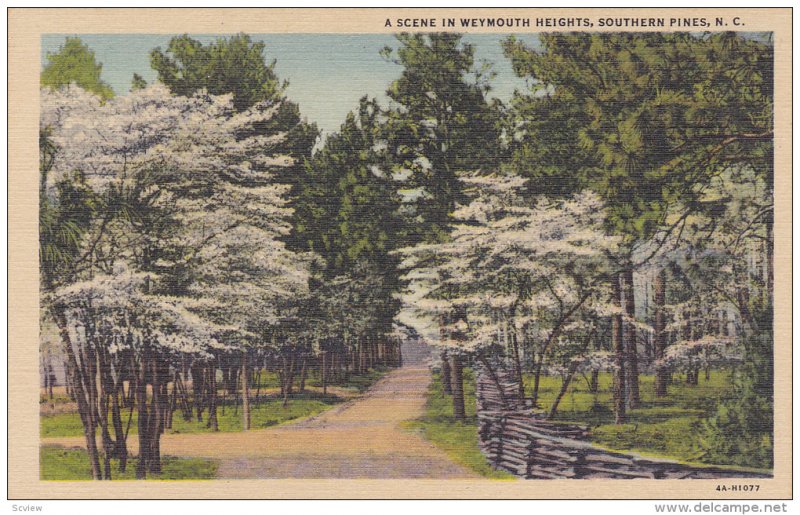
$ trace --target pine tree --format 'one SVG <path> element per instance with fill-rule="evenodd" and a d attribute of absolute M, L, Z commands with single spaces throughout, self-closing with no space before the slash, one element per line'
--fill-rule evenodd
<path fill-rule="evenodd" d="M 103 100 L 114 97 L 114 93 L 111 87 L 101 79 L 102 69 L 102 64 L 97 62 L 93 51 L 77 37 L 68 37 L 60 48 L 58 52 L 52 52 L 47 55 L 47 63 L 41 72 L 40 81 L 41 86 L 56 89 L 75 84 L 85 90 L 95 94 Z"/>
<path fill-rule="evenodd" d="M 483 169 L 487 171 L 495 169 L 499 152 L 499 111 L 487 101 L 490 75 L 486 69 L 475 67 L 474 48 L 461 40 L 461 35 L 449 33 L 403 34 L 397 36 L 399 47 L 394 51 L 386 46 L 382 55 L 403 67 L 402 75 L 387 89 L 387 94 L 396 106 L 389 114 L 389 147 L 397 168 L 410 175 L 407 186 L 410 201 L 418 221 L 415 231 L 417 239 L 435 241 L 445 237 L 450 214 L 458 203 L 465 201 L 458 178 L 461 173 Z"/>

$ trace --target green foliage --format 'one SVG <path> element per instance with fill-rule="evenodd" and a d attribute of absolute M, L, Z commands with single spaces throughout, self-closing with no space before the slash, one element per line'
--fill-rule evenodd
<path fill-rule="evenodd" d="M 77 174 L 56 183 L 56 196 L 49 196 L 42 186 L 39 199 L 39 264 L 42 284 L 48 291 L 69 277 L 81 256 L 83 237 L 90 228 L 92 220 L 99 207 L 99 199 L 85 183 L 82 176 Z M 40 137 L 42 159 L 40 172 L 42 184 L 46 182 L 48 154 L 56 152 L 45 135 Z"/>
<path fill-rule="evenodd" d="M 93 51 L 77 37 L 68 37 L 58 51 L 49 53 L 46 57 L 47 63 L 41 73 L 40 82 L 42 86 L 57 89 L 73 83 L 84 89 L 97 95 L 102 99 L 106 100 L 114 96 L 112 88 L 101 79 L 102 64 L 97 62 Z"/>
<path fill-rule="evenodd" d="M 696 435 L 699 431 L 700 422 L 697 417 L 685 417 L 670 415 L 662 422 L 656 422 L 644 424 L 640 423 L 614 424 L 603 425 L 592 429 L 592 438 L 593 442 L 602 446 L 613 449 L 638 451 L 648 455 L 667 456 L 685 461 L 698 461 L 701 457 L 694 438 L 687 438 L 687 435 Z"/>
<path fill-rule="evenodd" d="M 771 332 L 752 335 L 747 339 L 748 351 L 746 360 L 735 376 L 733 392 L 719 407 L 714 415 L 704 423 L 700 446 L 705 452 L 705 458 L 710 461 L 724 461 L 738 465 L 771 468 L 773 464 L 774 425 L 773 420 L 773 341 Z"/>
<path fill-rule="evenodd" d="M 525 96 L 517 94 L 512 100 L 513 106 L 506 120 L 508 134 L 512 135 L 509 144 L 511 154 L 508 164 L 519 175 L 531 179 L 530 194 L 563 197 L 581 190 L 599 170 L 597 159 L 583 147 L 575 136 L 582 126 L 588 123 L 588 117 L 581 105 L 572 98 L 564 98 L 551 95 L 539 95 Z"/>
<path fill-rule="evenodd" d="M 544 49 L 536 52 L 512 37 L 505 42 L 505 50 L 518 75 L 532 79 L 535 94 L 515 97 L 517 140 L 514 165 L 522 172 L 539 179 L 543 190 L 561 194 L 578 185 L 596 190 L 607 200 L 609 230 L 625 236 L 629 245 L 650 239 L 663 225 L 668 212 L 679 204 L 691 213 L 704 209 L 698 201 L 704 185 L 717 173 L 731 164 L 744 162 L 771 175 L 772 129 L 772 46 L 730 32 L 701 36 L 685 33 L 557 33 L 540 35 Z M 564 183 L 555 167 L 567 164 L 578 173 L 570 180 Z M 542 159 L 541 163 L 527 164 L 530 157 Z"/>
<path fill-rule="evenodd" d="M 239 34 L 226 38 L 222 37 L 211 43 L 205 45 L 187 35 L 172 37 L 165 51 L 158 47 L 151 51 L 151 67 L 158 73 L 158 80 L 167 86 L 175 94 L 189 96 L 202 89 L 213 95 L 232 94 L 235 109 L 243 111 L 259 102 L 267 101 L 279 103 L 278 111 L 268 124 L 256 124 L 254 131 L 260 134 L 286 133 L 283 143 L 273 149 L 291 156 L 298 161 L 291 172 L 279 178 L 281 183 L 294 185 L 304 158 L 310 157 L 312 148 L 319 133 L 316 125 L 302 122 L 298 105 L 286 100 L 283 94 L 289 82 L 279 80 L 274 71 L 275 59 L 267 65 L 265 53 L 266 48 L 264 42 L 253 42 L 248 34 Z"/>
<path fill-rule="evenodd" d="M 456 204 L 465 201 L 458 178 L 459 173 L 478 170 L 494 171 L 500 155 L 499 109 L 486 101 L 489 75 L 487 69 L 475 67 L 473 47 L 461 41 L 461 35 L 450 33 L 402 34 L 396 36 L 400 44 L 395 53 L 387 46 L 381 54 L 403 67 L 401 77 L 390 85 L 386 95 L 398 105 L 389 112 L 389 147 L 395 157 L 396 167 L 412 171 L 407 187 L 421 192 L 412 202 L 417 220 L 415 227 L 418 239 L 439 240 L 446 234 L 449 217 Z"/>
<path fill-rule="evenodd" d="M 600 373 L 597 394 L 589 391 L 587 378 L 577 377 L 561 401 L 556 420 L 588 425 L 591 429 L 591 438 L 594 443 L 614 450 L 633 451 L 681 460 L 720 465 L 734 465 L 767 468 L 771 465 L 760 458 L 765 455 L 771 455 L 771 443 L 764 440 L 764 435 L 771 434 L 772 428 L 761 425 L 758 438 L 748 439 L 742 433 L 740 420 L 727 419 L 727 424 L 716 422 L 720 418 L 720 412 L 731 413 L 726 407 L 729 399 L 737 398 L 737 381 L 728 370 L 712 370 L 710 379 L 706 380 L 702 374 L 698 386 L 687 385 L 677 373 L 666 397 L 655 397 L 655 378 L 651 375 L 640 375 L 641 408 L 628 411 L 628 424 L 615 425 L 611 390 L 612 374 Z M 540 400 L 544 413 L 548 410 L 561 386 L 561 378 L 542 375 L 540 385 Z M 751 398 L 741 401 L 741 410 L 758 408 L 763 402 Z M 771 405 L 768 411 L 756 412 L 751 420 L 755 422 L 759 415 L 771 421 Z M 525 376 L 526 388 L 531 386 L 532 376 Z M 717 447 L 714 453 L 708 446 L 713 442 Z M 715 427 L 716 431 L 710 432 L 708 427 Z"/>
<path fill-rule="evenodd" d="M 399 258 L 391 252 L 406 244 L 405 223 L 400 213 L 400 201 L 384 141 L 383 127 L 385 116 L 375 100 L 363 97 L 356 112 L 349 113 L 339 132 L 329 136 L 324 145 L 311 159 L 307 159 L 297 182 L 292 241 L 300 249 L 313 251 L 323 258 L 323 265 L 316 282 L 314 302 L 308 317 L 326 320 L 329 337 L 362 337 L 381 338 L 391 331 L 392 321 L 400 306 L 394 295 L 401 287 L 398 269 Z"/>
<path fill-rule="evenodd" d="M 494 469 L 489 463 L 478 447 L 478 431 L 475 413 L 476 404 L 474 375 L 471 370 L 465 368 L 464 373 L 466 420 L 460 422 L 453 417 L 452 397 L 444 394 L 440 374 L 435 373 L 428 394 L 425 415 L 417 420 L 408 422 L 404 425 L 409 429 L 421 432 L 424 437 L 446 452 L 448 456 L 456 462 L 469 468 L 482 476 L 495 479 L 513 479 L 514 476 L 504 471 Z"/>
<path fill-rule="evenodd" d="M 67 449 L 55 446 L 42 446 L 39 453 L 40 465 L 40 479 L 46 481 L 61 481 L 92 480 L 90 462 L 84 449 Z M 150 476 L 149 479 L 160 480 L 192 480 L 215 479 L 218 465 L 215 461 L 203 458 L 180 458 L 164 456 L 161 463 L 162 471 L 159 475 Z M 127 464 L 125 473 L 119 473 L 117 460 L 111 460 L 112 466 L 112 475 L 113 479 L 134 480 L 137 458 L 131 458 Z"/>
<path fill-rule="evenodd" d="M 697 386 L 685 385 L 677 373 L 669 389 L 669 396 L 661 398 L 655 396 L 654 375 L 640 375 L 640 385 L 642 409 L 632 411 L 631 423 L 661 421 L 668 416 L 697 416 L 710 415 L 721 401 L 730 393 L 732 387 L 729 370 L 712 370 L 710 381 L 703 377 Z M 589 390 L 588 377 L 576 376 L 559 405 L 557 419 L 565 421 L 579 421 L 593 426 L 613 423 L 614 419 L 610 409 L 612 405 L 612 375 L 608 373 L 600 373 L 598 379 L 598 389 L 595 394 Z M 539 400 L 545 413 L 555 398 L 561 386 L 561 377 L 543 375 L 540 379 L 540 395 Z M 533 376 L 525 374 L 524 380 L 527 389 L 532 388 Z"/>
<path fill-rule="evenodd" d="M 396 273 L 397 258 L 390 255 L 391 251 L 403 245 L 403 223 L 399 213 L 400 201 L 385 150 L 381 150 L 383 116 L 376 101 L 363 97 L 357 111 L 349 113 L 339 132 L 329 136 L 322 149 L 306 162 L 303 176 L 299 183 L 299 199 L 296 204 L 295 221 L 295 237 L 305 248 L 321 255 L 326 263 L 326 275 L 333 276 L 345 273 L 361 260 L 380 264 L 387 275 Z"/>
<path fill-rule="evenodd" d="M 173 37 L 164 52 L 160 47 L 151 51 L 151 66 L 158 74 L 158 79 L 163 83 L 175 94 L 188 96 L 201 89 L 206 89 L 210 94 L 217 95 L 233 93 L 235 109 L 242 111 L 261 101 L 278 99 L 282 94 L 286 84 L 280 82 L 274 72 L 275 61 L 267 65 L 265 59 L 265 46 L 263 42 L 253 42 L 248 34 L 239 34 L 228 38 L 218 38 L 215 42 L 205 45 L 187 35 Z"/>
<path fill-rule="evenodd" d="M 131 87 L 131 91 L 134 91 L 146 88 L 147 87 L 147 83 L 143 77 L 137 73 L 134 73 L 132 78 Z"/>

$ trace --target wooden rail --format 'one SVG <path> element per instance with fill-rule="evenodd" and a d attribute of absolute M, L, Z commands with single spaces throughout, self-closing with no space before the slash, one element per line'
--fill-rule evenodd
<path fill-rule="evenodd" d="M 593 445 L 589 440 L 590 432 L 586 427 L 549 421 L 533 411 L 528 400 L 519 398 L 518 384 L 502 366 L 492 366 L 493 375 L 482 365 L 476 367 L 476 390 L 480 448 L 493 466 L 527 479 L 559 479 L 570 478 L 593 479 L 597 478 L 628 479 L 709 479 L 729 477 L 772 477 L 764 474 L 715 467 L 691 466 L 673 461 L 642 457 L 635 454 L 609 451 Z M 499 387 L 503 390 L 503 398 L 499 393 Z"/>

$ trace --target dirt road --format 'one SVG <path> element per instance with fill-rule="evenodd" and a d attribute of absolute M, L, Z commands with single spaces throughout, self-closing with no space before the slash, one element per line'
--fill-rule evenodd
<path fill-rule="evenodd" d="M 431 379 L 428 367 L 410 353 L 405 367 L 391 371 L 363 395 L 312 418 L 274 428 L 233 433 L 162 435 L 161 450 L 163 455 L 209 457 L 220 461 L 218 476 L 223 478 L 438 478 L 477 477 L 474 473 L 452 462 L 445 453 L 418 435 L 403 429 L 400 423 L 420 416 L 424 410 L 426 391 Z M 42 443 L 69 446 L 82 446 L 83 438 L 45 438 Z M 130 436 L 128 446 L 134 453 L 138 446 L 135 436 Z"/>

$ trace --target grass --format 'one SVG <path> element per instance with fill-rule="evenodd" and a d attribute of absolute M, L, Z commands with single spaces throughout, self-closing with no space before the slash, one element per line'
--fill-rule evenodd
<path fill-rule="evenodd" d="M 51 400 L 46 389 L 41 389 L 40 394 L 40 404 L 51 404 L 55 405 L 66 404 L 74 401 L 64 392 L 63 386 L 62 388 L 55 389 L 53 397 Z"/>
<path fill-rule="evenodd" d="M 343 401 L 340 397 L 309 392 L 293 394 L 284 408 L 282 398 L 272 397 L 258 402 L 252 401 L 251 408 L 251 428 L 256 429 L 270 427 L 298 419 L 315 415 Z M 40 416 L 40 437 L 50 437 L 83 436 L 83 427 L 78 412 Z M 221 401 L 217 408 L 217 413 L 219 432 L 233 432 L 242 430 L 242 408 L 228 401 L 225 406 Z M 166 434 L 199 433 L 212 431 L 206 427 L 208 411 L 203 412 L 204 417 L 203 422 L 198 422 L 195 417 L 188 421 L 183 418 L 182 413 L 179 409 L 174 413 L 172 429 L 166 430 Z M 137 413 L 134 409 L 130 426 L 130 434 L 137 434 Z M 123 425 L 127 426 L 129 410 L 123 412 Z"/>
<path fill-rule="evenodd" d="M 513 475 L 504 471 L 495 470 L 487 460 L 478 447 L 478 426 L 475 412 L 476 408 L 474 376 L 470 370 L 465 370 L 464 378 L 465 386 L 465 407 L 467 419 L 463 422 L 456 421 L 453 417 L 452 397 L 444 394 L 439 374 L 435 372 L 428 394 L 425 413 L 421 418 L 404 423 L 406 428 L 420 432 L 425 438 L 441 449 L 454 461 L 474 471 L 484 477 L 498 479 L 514 479 Z"/>
<path fill-rule="evenodd" d="M 362 374 L 356 375 L 351 375 L 338 381 L 328 382 L 328 386 L 336 386 L 354 390 L 362 393 L 368 389 L 376 382 L 388 372 L 391 368 L 379 366 Z M 321 379 L 310 376 L 310 380 L 306 382 L 313 387 L 322 387 Z"/>
<path fill-rule="evenodd" d="M 726 467 L 733 465 L 732 461 L 708 461 L 699 446 L 700 435 L 704 419 L 714 415 L 720 403 L 732 393 L 731 373 L 725 370 L 712 371 L 708 381 L 702 373 L 697 386 L 688 385 L 677 375 L 668 389 L 669 396 L 660 399 L 655 396 L 654 375 L 640 375 L 640 408 L 628 411 L 628 423 L 620 425 L 614 423 L 611 374 L 600 374 L 598 393 L 590 392 L 588 378 L 576 377 L 561 401 L 556 417 L 556 421 L 577 423 L 590 426 L 592 443 L 612 450 L 637 452 L 643 455 L 675 459 L 681 462 L 711 464 Z M 429 391 L 425 416 L 407 423 L 407 427 L 420 431 L 424 437 L 442 449 L 455 461 L 486 477 L 507 478 L 512 476 L 504 472 L 494 470 L 483 456 L 478 447 L 474 378 L 471 371 L 465 369 L 465 403 L 467 419 L 463 424 L 453 420 L 452 397 L 444 395 L 439 375 L 434 373 L 434 380 Z M 539 403 L 543 411 L 548 412 L 561 386 L 561 378 L 544 376 L 540 380 Z M 532 376 L 525 376 L 526 392 L 532 393 Z"/>
<path fill-rule="evenodd" d="M 628 423 L 620 425 L 614 424 L 611 374 L 606 373 L 599 376 L 598 393 L 590 393 L 587 379 L 577 376 L 559 405 L 556 420 L 580 423 L 590 426 L 592 442 L 609 449 L 636 452 L 646 455 L 671 458 L 687 462 L 704 461 L 704 453 L 699 447 L 699 436 L 704 419 L 714 415 L 718 406 L 732 391 L 730 372 L 715 370 L 707 381 L 702 373 L 697 386 L 688 385 L 676 375 L 675 381 L 668 387 L 668 397 L 660 398 L 655 397 L 654 375 L 640 375 L 640 391 L 641 403 L 638 409 L 628 411 Z M 548 411 L 561 385 L 561 378 L 543 376 L 540 382 L 539 405 Z M 532 392 L 533 377 L 525 376 L 527 394 Z M 718 465 L 727 465 L 732 463 L 714 462 Z"/>
<path fill-rule="evenodd" d="M 91 467 L 85 449 L 70 449 L 54 446 L 41 446 L 40 451 L 40 476 L 41 480 L 62 481 L 91 480 Z M 162 473 L 154 476 L 148 475 L 148 479 L 165 480 L 192 480 L 215 479 L 218 465 L 214 460 L 199 458 L 180 458 L 166 456 L 162 458 Z M 117 460 L 112 460 L 112 479 L 135 480 L 136 457 L 128 460 L 125 473 L 119 473 Z"/>
<path fill-rule="evenodd" d="M 291 395 L 287 406 L 283 406 L 282 398 L 276 395 L 263 397 L 258 401 L 251 399 L 251 430 L 270 427 L 318 414 L 343 401 L 341 397 L 332 394 L 324 395 L 319 392 L 307 391 Z M 83 436 L 83 427 L 78 412 L 40 415 L 40 438 Z M 219 398 L 217 410 L 218 426 L 220 432 L 233 432 L 242 430 L 242 417 L 241 406 L 230 400 L 224 400 Z M 165 430 L 167 434 L 177 434 L 211 432 L 206 426 L 208 412 L 204 410 L 202 423 L 195 418 L 185 421 L 180 410 L 174 413 L 172 429 Z M 366 390 L 386 373 L 389 369 L 381 368 L 358 375 L 351 375 L 347 381 L 335 385 L 346 387 L 362 393 Z M 265 372 L 262 376 L 262 388 L 270 386 L 278 380 Z M 130 434 L 137 434 L 137 414 L 135 409 L 130 423 Z M 129 410 L 125 408 L 122 417 L 124 427 L 128 424 Z M 309 385 L 314 386 L 313 380 Z"/>

